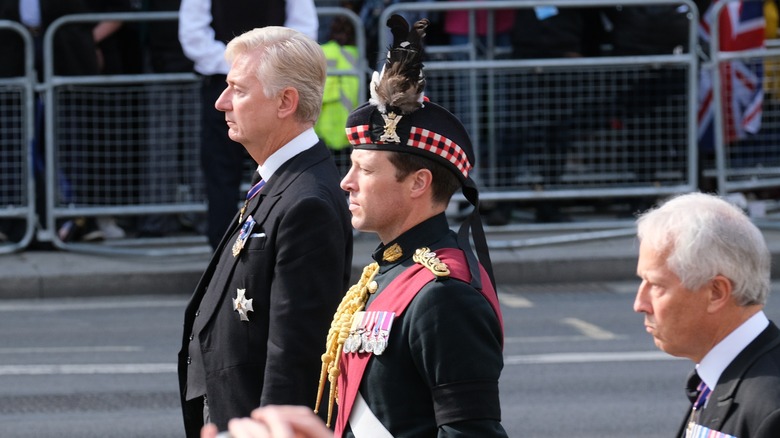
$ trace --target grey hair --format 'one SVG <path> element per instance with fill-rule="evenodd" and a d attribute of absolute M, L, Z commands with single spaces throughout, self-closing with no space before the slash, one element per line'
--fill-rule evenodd
<path fill-rule="evenodd" d="M 318 43 L 299 31 L 277 25 L 254 29 L 244 33 L 230 41 L 226 47 L 225 58 L 231 63 L 238 55 L 254 52 L 258 54 L 256 75 L 263 85 L 263 92 L 269 99 L 288 87 L 293 87 L 298 91 L 299 101 L 296 116 L 299 121 L 315 123 L 321 111 L 324 88 L 327 72 L 327 65 L 324 53 Z"/>
<path fill-rule="evenodd" d="M 762 233 L 751 221 L 742 210 L 717 196 L 700 193 L 690 193 L 672 198 L 659 207 L 640 215 L 637 220 L 637 235 L 640 241 L 659 252 L 668 252 L 667 265 L 671 271 L 677 275 L 685 287 L 692 290 L 698 289 L 717 275 L 722 275 L 731 281 L 736 302 L 741 306 L 765 304 L 770 290 L 771 257 Z"/>

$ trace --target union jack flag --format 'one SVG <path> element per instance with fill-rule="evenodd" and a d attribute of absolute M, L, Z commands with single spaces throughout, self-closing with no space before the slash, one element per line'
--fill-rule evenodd
<path fill-rule="evenodd" d="M 759 131 L 761 124 L 763 93 L 762 85 L 763 75 L 763 65 L 761 61 L 749 60 L 735 60 L 718 63 L 721 85 L 722 110 L 724 119 L 724 139 L 727 144 Z M 763 13 L 763 2 L 749 0 L 731 1 L 725 0 L 729 2 L 722 8 L 718 23 L 719 34 L 718 45 L 720 51 L 742 51 L 764 47 L 765 35 L 765 23 Z M 698 134 L 700 149 L 707 151 L 714 150 L 713 71 L 713 66 L 703 66 L 700 72 L 698 100 Z M 714 19 L 714 6 L 724 0 L 719 0 L 711 5 L 703 15 L 699 27 L 699 36 L 704 45 L 709 45 L 711 38 L 710 30 Z"/>

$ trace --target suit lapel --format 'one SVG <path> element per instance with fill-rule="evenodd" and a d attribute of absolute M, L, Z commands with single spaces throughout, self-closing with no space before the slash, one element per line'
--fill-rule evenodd
<path fill-rule="evenodd" d="M 324 144 L 321 141 L 312 147 L 298 154 L 283 164 L 267 182 L 256 198 L 262 198 L 253 206 L 251 202 L 247 209 L 248 214 L 252 214 L 259 225 L 263 224 L 272 210 L 273 206 L 281 199 L 285 192 L 294 181 L 307 169 L 321 162 L 330 158 L 330 153 Z"/>
<path fill-rule="evenodd" d="M 230 233 L 226 230 L 219 244 L 213 254 L 206 269 L 202 275 L 197 285 L 194 293 L 187 306 L 186 315 L 193 315 L 197 308 L 201 307 L 202 301 L 207 289 L 210 284 L 214 283 L 215 275 L 220 275 L 216 269 L 230 239 L 237 224 L 238 218 L 237 212 L 229 226 Z"/>
<path fill-rule="evenodd" d="M 715 389 L 710 396 L 706 406 L 702 411 L 699 423 L 714 430 L 720 430 L 731 413 L 735 395 L 745 373 L 755 361 L 780 343 L 780 330 L 771 321 L 769 326 L 735 358 L 732 362 L 723 372 Z"/>
<path fill-rule="evenodd" d="M 239 214 L 236 213 L 228 229 L 225 233 L 206 271 L 199 282 L 198 289 L 200 295 L 197 299 L 193 298 L 194 304 L 200 308 L 203 313 L 201 320 L 204 322 L 209 321 L 217 307 L 217 303 L 222 300 L 225 293 L 231 294 L 235 291 L 228 291 L 226 288 L 211 294 L 206 294 L 206 289 L 211 285 L 226 285 L 230 283 L 227 280 L 233 273 L 237 265 L 239 258 L 232 255 L 232 246 L 236 239 L 240 224 L 238 222 Z M 261 196 L 259 195 L 251 200 L 247 208 L 247 215 L 252 214 L 260 202 Z"/>
<path fill-rule="evenodd" d="M 330 153 L 321 141 L 313 147 L 297 155 L 280 167 L 254 199 L 247 206 L 246 215 L 252 215 L 257 224 L 255 230 L 263 226 L 274 205 L 280 200 L 286 188 L 306 169 L 330 157 Z M 217 307 L 216 303 L 223 298 L 224 293 L 235 293 L 224 289 L 210 295 L 206 294 L 206 288 L 210 285 L 225 285 L 229 283 L 225 280 L 232 276 L 240 257 L 233 257 L 231 250 L 236 238 L 239 225 L 237 213 L 231 222 L 229 230 L 223 237 L 205 273 L 201 278 L 188 308 L 188 314 L 193 314 L 198 307 L 204 312 L 202 321 L 208 321 Z M 224 259 L 223 264 L 219 262 Z"/>
<path fill-rule="evenodd" d="M 233 243 L 237 235 L 238 223 L 238 215 L 236 215 L 231 223 L 229 230 L 225 235 L 220 243 L 219 248 L 211 263 L 215 265 L 212 269 L 212 275 L 204 278 L 201 282 L 205 280 L 205 284 L 198 286 L 204 288 L 202 297 L 198 305 L 202 312 L 201 323 L 204 324 L 210 320 L 218 306 L 217 303 L 221 301 L 225 293 L 232 294 L 234 291 L 227 290 L 228 278 L 232 276 L 238 261 L 238 257 L 233 257 L 231 252 Z M 207 293 L 205 289 L 211 287 L 224 287 L 220 290 L 215 290 L 211 293 Z"/>

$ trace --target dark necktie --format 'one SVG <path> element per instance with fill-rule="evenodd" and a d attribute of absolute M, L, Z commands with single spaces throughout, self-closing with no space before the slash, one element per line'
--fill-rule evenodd
<path fill-rule="evenodd" d="M 691 401 L 692 407 L 685 436 L 686 437 L 690 436 L 691 432 L 694 427 L 694 425 L 698 423 L 702 408 L 704 407 L 711 392 L 710 388 L 702 381 L 698 374 L 694 372 L 690 377 L 686 386 L 686 394 Z"/>
<path fill-rule="evenodd" d="M 695 409 L 701 408 L 705 404 L 710 393 L 710 389 L 701 379 L 696 372 L 693 372 L 688 379 L 686 386 L 686 394 Z"/>
<path fill-rule="evenodd" d="M 702 381 L 695 371 L 690 374 L 686 383 L 685 390 L 687 398 L 692 402 L 693 404 L 698 396 L 698 387 Z"/>

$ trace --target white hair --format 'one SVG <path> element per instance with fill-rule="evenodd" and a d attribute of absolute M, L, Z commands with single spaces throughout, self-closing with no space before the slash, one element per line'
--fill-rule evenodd
<path fill-rule="evenodd" d="M 735 300 L 741 305 L 765 304 L 770 290 L 771 257 L 762 233 L 740 209 L 717 196 L 700 193 L 691 193 L 672 198 L 659 207 L 640 215 L 637 221 L 637 235 L 642 244 L 650 245 L 657 252 L 668 252 L 667 265 L 680 279 L 685 288 L 696 290 L 719 274 L 731 280 Z"/>

